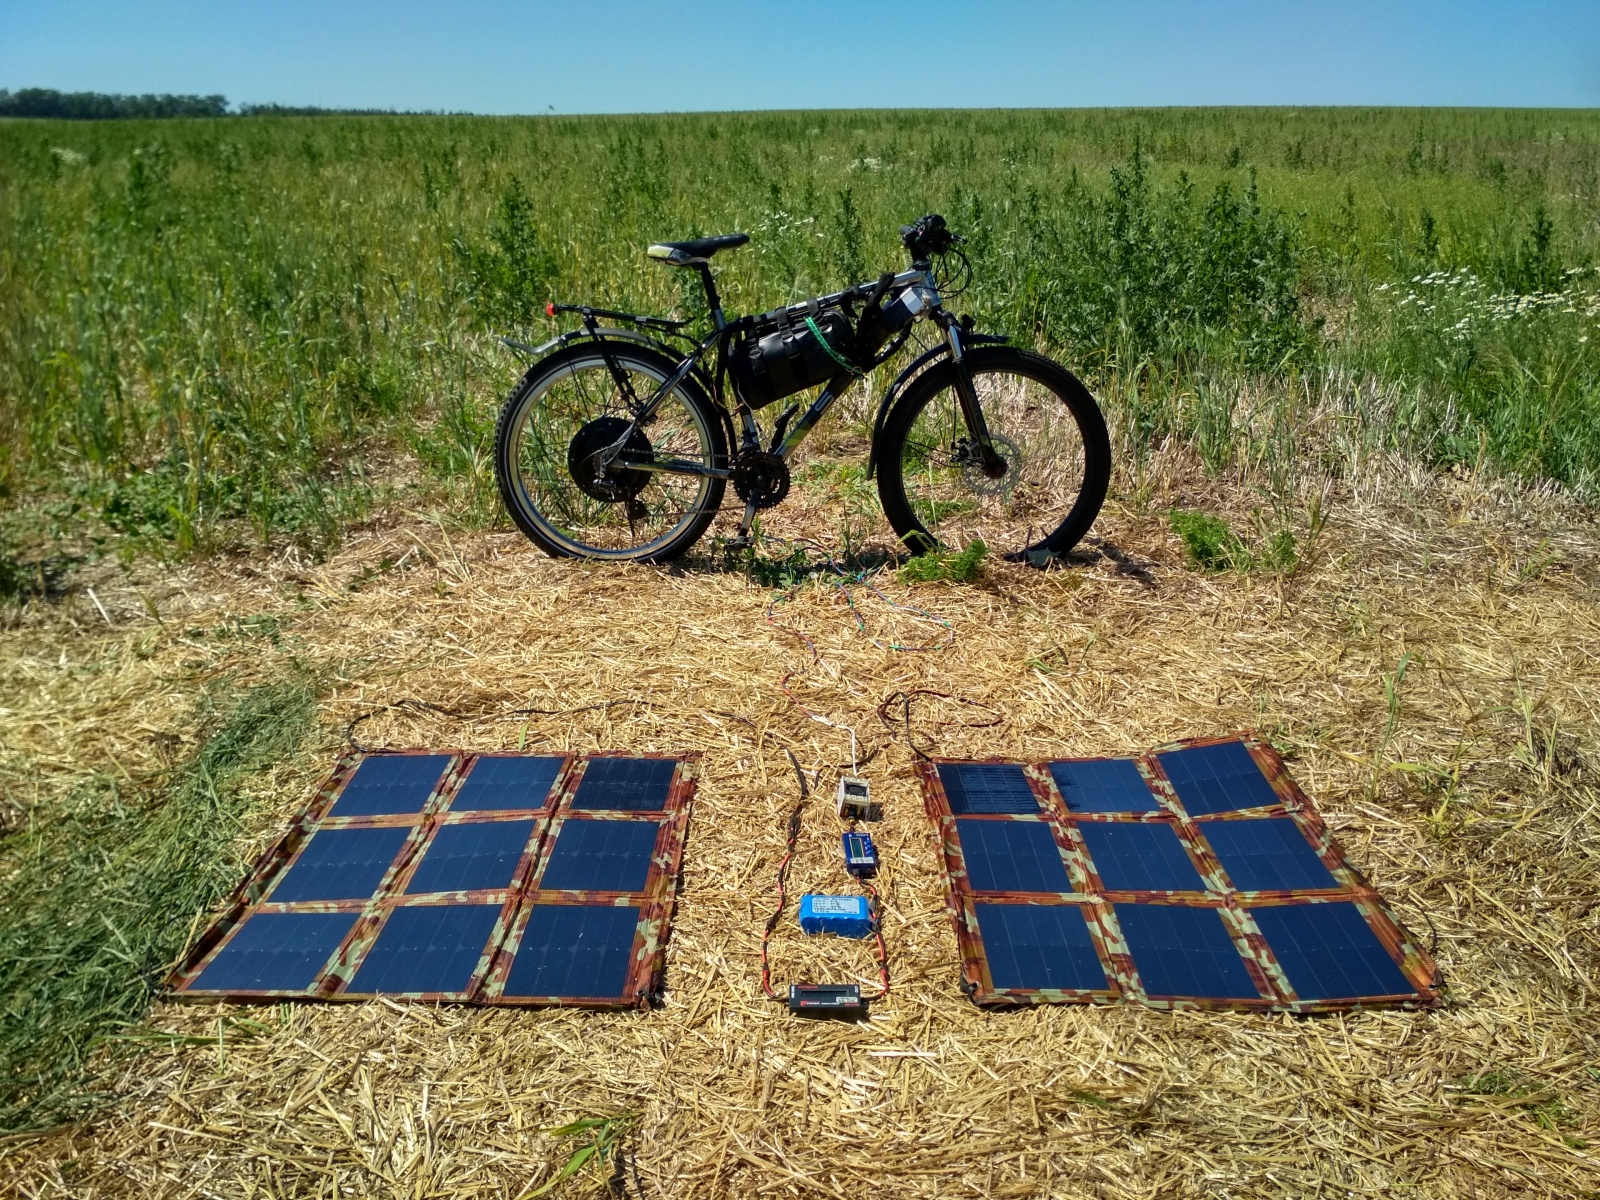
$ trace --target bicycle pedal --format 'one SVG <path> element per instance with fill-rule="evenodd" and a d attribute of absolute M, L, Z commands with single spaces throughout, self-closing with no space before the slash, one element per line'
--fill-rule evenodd
<path fill-rule="evenodd" d="M 724 543 L 724 549 L 731 551 L 740 551 L 752 549 L 754 545 L 754 539 L 746 533 L 727 539 Z"/>

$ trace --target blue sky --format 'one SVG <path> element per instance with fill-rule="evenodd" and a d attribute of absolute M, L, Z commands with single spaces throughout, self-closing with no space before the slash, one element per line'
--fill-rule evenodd
<path fill-rule="evenodd" d="M 652 3 L 352 0 L 179 3 L 144 0 L 0 0 L 0 86 L 127 92 L 223 93 L 232 101 L 510 113 L 758 109 L 762 108 L 1305 104 L 1600 106 L 1600 0 L 1286 3 L 1209 0 L 1107 3 L 994 2 Z"/>

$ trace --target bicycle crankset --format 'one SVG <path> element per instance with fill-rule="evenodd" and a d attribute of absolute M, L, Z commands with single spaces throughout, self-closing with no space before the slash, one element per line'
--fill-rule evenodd
<path fill-rule="evenodd" d="M 739 455 L 734 464 L 732 478 L 736 494 L 747 503 L 754 503 L 759 510 L 775 506 L 787 496 L 790 488 L 790 473 L 786 463 L 777 454 L 758 450 L 747 450 Z"/>
<path fill-rule="evenodd" d="M 603 453 L 628 431 L 631 422 L 616 416 L 603 416 L 587 422 L 573 438 L 568 451 L 568 467 L 574 482 L 587 496 L 609 503 L 633 500 L 649 482 L 651 473 L 603 461 Z M 634 428 L 623 447 L 623 452 L 634 458 L 651 456 L 654 448 L 641 430 Z"/>

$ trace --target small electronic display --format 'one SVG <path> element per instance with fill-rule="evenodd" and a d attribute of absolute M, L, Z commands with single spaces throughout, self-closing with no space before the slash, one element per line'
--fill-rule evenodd
<path fill-rule="evenodd" d="M 877 874 L 878 866 L 878 855 L 871 836 L 863 832 L 850 831 L 842 835 L 843 850 L 846 870 L 852 875 L 858 878 L 869 878 Z"/>

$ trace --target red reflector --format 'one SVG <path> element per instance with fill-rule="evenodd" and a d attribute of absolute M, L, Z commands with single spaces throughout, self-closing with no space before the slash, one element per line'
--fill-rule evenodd
<path fill-rule="evenodd" d="M 545 309 L 547 315 L 554 317 L 556 314 L 556 308 L 553 302 L 547 302 Z"/>

